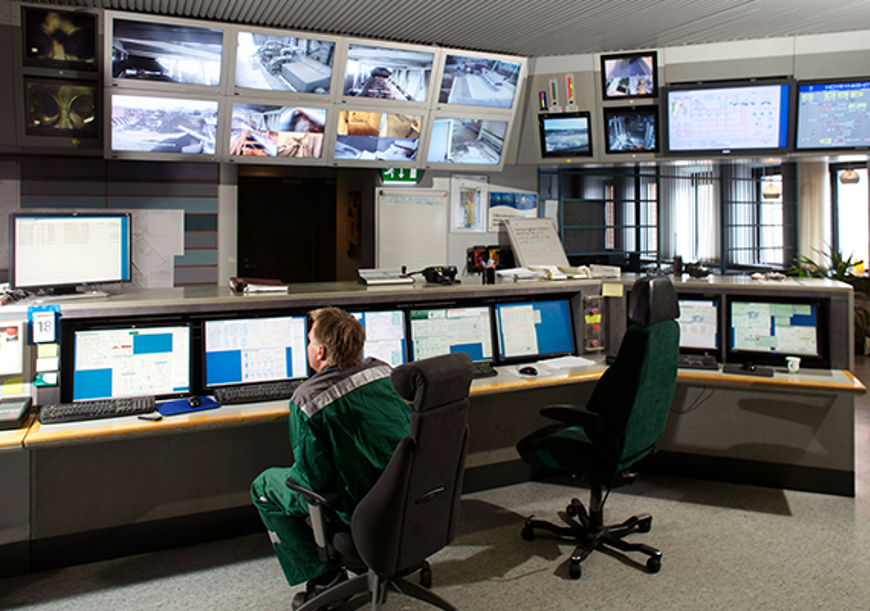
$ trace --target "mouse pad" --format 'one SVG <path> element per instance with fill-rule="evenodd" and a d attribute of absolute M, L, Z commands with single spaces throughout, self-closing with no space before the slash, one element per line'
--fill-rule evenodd
<path fill-rule="evenodd" d="M 160 403 L 157 407 L 157 411 L 164 416 L 178 415 L 198 411 L 217 408 L 220 404 L 209 397 L 203 395 L 200 406 L 194 407 L 190 406 L 188 399 L 179 399 L 171 400 Z"/>

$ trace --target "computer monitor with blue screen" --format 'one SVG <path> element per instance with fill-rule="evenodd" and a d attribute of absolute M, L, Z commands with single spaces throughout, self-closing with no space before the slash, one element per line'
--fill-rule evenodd
<path fill-rule="evenodd" d="M 167 397 L 189 392 L 191 373 L 191 332 L 187 324 L 160 326 L 121 326 L 113 328 L 81 329 L 74 332 L 73 368 L 72 377 L 72 400 L 81 400 L 143 396 Z"/>
<path fill-rule="evenodd" d="M 683 298 L 679 299 L 680 315 L 678 322 L 680 329 L 680 351 L 684 353 L 715 353 L 719 348 L 719 318 L 718 301 L 714 299 L 698 299 Z"/>
<path fill-rule="evenodd" d="M 406 363 L 406 357 L 407 351 L 405 329 L 405 318 L 403 310 L 391 310 L 387 311 L 359 311 L 351 313 L 363 324 L 366 334 L 363 352 L 363 357 L 373 357 L 383 361 L 394 367 Z"/>
<path fill-rule="evenodd" d="M 729 302 L 728 317 L 729 344 L 726 359 L 730 362 L 748 362 L 771 364 L 784 364 L 786 355 L 800 356 L 810 366 L 826 366 L 826 356 L 823 346 L 825 316 L 822 301 L 789 300 L 768 298 L 746 300 L 733 300 Z"/>
<path fill-rule="evenodd" d="M 417 360 L 450 353 L 465 352 L 476 362 L 490 362 L 493 357 L 491 310 L 488 306 L 450 307 L 410 310 L 411 360 Z"/>
<path fill-rule="evenodd" d="M 276 317 L 240 318 L 205 321 L 203 334 L 204 350 L 204 372 L 205 386 L 210 388 L 227 385 L 256 383 L 301 378 L 307 376 L 306 327 L 306 316 L 280 316 Z"/>
<path fill-rule="evenodd" d="M 574 350 L 571 310 L 568 300 L 557 300 L 495 304 L 499 351 L 499 359 L 504 361 L 517 360 L 532 360 L 544 357 L 572 354 Z"/>

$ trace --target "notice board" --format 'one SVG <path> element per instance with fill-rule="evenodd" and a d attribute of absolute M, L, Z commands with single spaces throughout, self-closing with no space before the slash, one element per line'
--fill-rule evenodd
<path fill-rule="evenodd" d="M 505 221 L 512 248 L 517 264 L 523 267 L 536 266 L 568 266 L 568 261 L 553 219 L 546 217 L 542 218 L 512 218 Z"/>
<path fill-rule="evenodd" d="M 376 212 L 376 248 L 375 267 L 383 269 L 407 267 L 408 271 L 417 271 L 427 266 L 448 264 L 448 191 L 432 189 L 380 189 L 376 190 L 375 204 Z"/>

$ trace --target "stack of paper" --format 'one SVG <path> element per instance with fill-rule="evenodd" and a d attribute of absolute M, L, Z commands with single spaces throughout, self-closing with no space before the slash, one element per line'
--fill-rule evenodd
<path fill-rule="evenodd" d="M 231 277 L 229 281 L 230 288 L 235 291 L 248 293 L 259 292 L 287 292 L 289 285 L 277 279 L 242 277 Z"/>
<path fill-rule="evenodd" d="M 500 281 L 510 281 L 519 282 L 526 281 L 543 280 L 547 278 L 547 272 L 540 270 L 532 270 L 527 268 L 520 267 L 514 268 L 496 270 L 496 274 Z"/>

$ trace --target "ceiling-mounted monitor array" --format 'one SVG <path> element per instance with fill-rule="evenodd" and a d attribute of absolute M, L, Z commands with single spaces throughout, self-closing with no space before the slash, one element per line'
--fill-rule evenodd
<path fill-rule="evenodd" d="M 526 58 L 442 49 L 435 46 L 415 45 L 104 10 L 102 63 L 104 152 L 108 158 L 171 160 L 182 159 L 225 162 L 424 168 L 501 169 L 526 70 Z"/>

